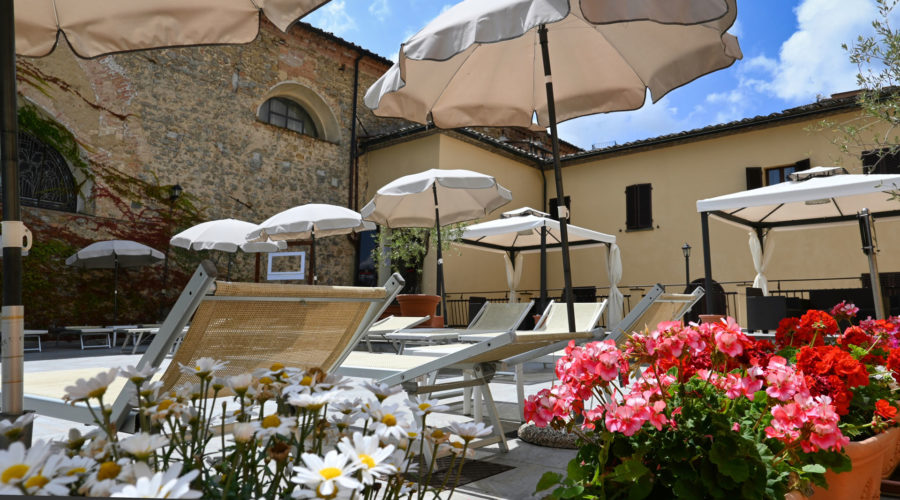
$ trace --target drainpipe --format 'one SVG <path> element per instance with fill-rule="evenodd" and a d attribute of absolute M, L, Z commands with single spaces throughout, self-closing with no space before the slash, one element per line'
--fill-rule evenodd
<path fill-rule="evenodd" d="M 360 52 L 354 61 L 353 97 L 352 101 L 349 166 L 348 197 L 348 207 L 354 210 L 358 210 L 358 156 L 357 133 L 357 121 L 359 78 L 359 64 L 364 56 Z M 354 248 L 353 282 L 355 285 L 359 272 L 359 262 L 360 240 L 359 236 L 352 232 L 348 237 Z"/>

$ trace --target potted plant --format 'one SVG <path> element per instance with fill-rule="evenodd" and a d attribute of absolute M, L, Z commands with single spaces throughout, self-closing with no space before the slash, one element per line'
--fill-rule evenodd
<path fill-rule="evenodd" d="M 878 487 L 881 477 L 889 475 L 896 466 L 896 444 L 899 432 L 896 428 L 896 378 L 900 378 L 900 374 L 892 370 L 891 355 L 900 362 L 900 352 L 893 354 L 900 328 L 900 317 L 886 320 L 862 320 L 857 326 L 852 322 L 858 310 L 854 305 L 841 302 L 829 312 L 810 310 L 800 318 L 787 318 L 782 320 L 776 333 L 776 342 L 782 354 L 796 361 L 797 367 L 805 375 L 813 397 L 826 397 L 832 400 L 840 417 L 840 428 L 851 440 L 845 450 L 851 460 L 852 469 L 848 472 L 830 471 L 826 476 L 828 489 L 815 488 L 809 492 L 814 499 L 847 498 L 879 498 Z M 847 325 L 841 334 L 840 322 Z"/>
<path fill-rule="evenodd" d="M 784 498 L 788 492 L 824 482 L 824 473 L 830 468 L 841 470 L 850 466 L 843 449 L 848 440 L 838 427 L 839 416 L 828 399 L 811 397 L 804 376 L 782 356 L 778 356 L 770 343 L 747 338 L 732 317 L 720 322 L 684 326 L 679 322 L 661 322 L 655 330 L 632 334 L 620 349 L 613 341 L 594 342 L 581 347 L 571 343 L 555 368 L 561 384 L 532 396 L 526 403 L 525 416 L 537 425 L 564 428 L 579 435 L 579 451 L 567 470 L 567 477 L 547 472 L 538 484 L 537 491 L 551 489 L 550 498 Z"/>
<path fill-rule="evenodd" d="M 422 293 L 422 279 L 424 259 L 431 247 L 433 228 L 396 228 L 389 230 L 382 229 L 378 232 L 377 245 L 373 250 L 372 256 L 376 266 L 380 268 L 387 259 L 392 272 L 399 272 L 407 283 L 397 299 L 401 309 L 401 314 L 405 316 L 432 316 L 432 320 L 423 326 L 443 326 L 443 319 L 436 317 L 436 308 L 440 301 L 440 295 L 427 295 Z M 464 224 L 452 224 L 441 228 L 442 250 L 446 252 L 453 243 L 460 240 L 464 229 Z"/>

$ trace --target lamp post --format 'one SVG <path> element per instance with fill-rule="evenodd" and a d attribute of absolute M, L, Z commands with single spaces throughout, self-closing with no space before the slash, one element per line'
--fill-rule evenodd
<path fill-rule="evenodd" d="M 691 251 L 691 247 L 687 242 L 681 247 L 685 261 L 685 267 L 686 287 L 690 286 L 690 278 L 689 259 Z"/>
<path fill-rule="evenodd" d="M 172 217 L 175 203 L 180 197 L 183 191 L 183 189 L 178 183 L 170 187 L 169 202 L 170 206 L 169 209 L 167 229 L 171 233 Z M 169 242 L 171 238 L 167 238 L 166 253 L 165 251 L 163 278 L 162 283 L 162 291 L 163 297 L 168 297 L 167 289 L 168 267 L 169 252 L 171 246 Z M 161 308 L 161 312 L 165 306 L 164 304 Z"/>

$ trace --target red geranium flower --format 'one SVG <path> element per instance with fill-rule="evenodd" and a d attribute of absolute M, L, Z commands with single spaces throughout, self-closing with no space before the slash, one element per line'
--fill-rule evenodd
<path fill-rule="evenodd" d="M 804 344 L 814 343 L 814 345 L 824 345 L 824 336 L 829 335 L 834 335 L 838 333 L 839 327 L 834 318 L 824 311 L 814 310 L 810 310 L 801 317 L 797 326 L 797 336 L 804 340 Z"/>
<path fill-rule="evenodd" d="M 799 318 L 789 317 L 781 320 L 777 329 L 775 337 L 776 341 L 776 345 L 780 347 L 793 346 L 797 347 L 801 345 L 796 339 L 797 329 L 799 322 Z"/>
<path fill-rule="evenodd" d="M 892 420 L 896 417 L 897 413 L 897 408 L 891 405 L 887 400 L 881 399 L 876 402 L 876 407 L 875 414 L 880 416 L 886 420 Z"/>

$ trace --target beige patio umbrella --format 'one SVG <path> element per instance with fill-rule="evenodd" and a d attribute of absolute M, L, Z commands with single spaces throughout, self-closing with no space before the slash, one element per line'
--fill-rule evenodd
<path fill-rule="evenodd" d="M 742 56 L 736 38 L 725 33 L 736 18 L 736 0 L 638 0 L 625 2 L 614 0 L 465 0 L 438 16 L 401 46 L 398 61 L 366 92 L 365 101 L 376 115 L 403 118 L 444 128 L 471 126 L 515 126 L 550 130 L 553 143 L 556 195 L 564 200 L 556 122 L 590 114 L 641 108 L 648 90 L 654 102 L 673 89 L 706 74 L 728 66 Z M 574 330 L 567 228 L 562 224 L 562 258 L 570 327 Z M 564 205 L 560 206 L 559 220 L 569 218 Z"/>
<path fill-rule="evenodd" d="M 286 30 L 292 23 L 328 1 L 322 0 L 0 0 L 0 141 L 3 195 L 3 318 L 13 318 L 3 322 L 2 385 L 2 408 L 7 415 L 21 415 L 24 401 L 22 390 L 24 309 L 22 305 L 21 274 L 22 242 L 28 234 L 21 220 L 18 187 L 15 56 L 43 56 L 53 51 L 61 32 L 76 54 L 82 57 L 95 57 L 107 53 L 165 47 L 207 44 L 229 44 L 250 42 L 257 36 L 261 11 L 281 30 Z"/>

